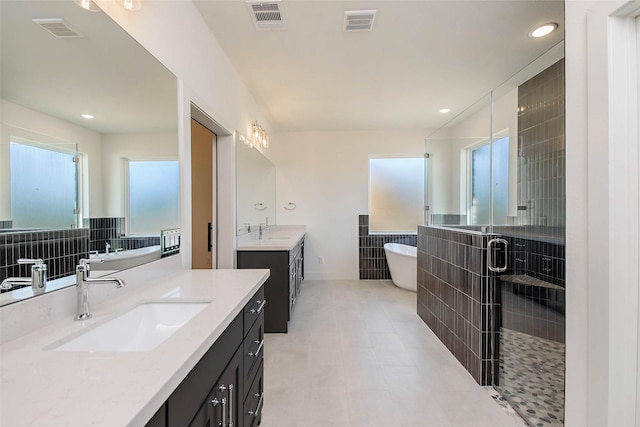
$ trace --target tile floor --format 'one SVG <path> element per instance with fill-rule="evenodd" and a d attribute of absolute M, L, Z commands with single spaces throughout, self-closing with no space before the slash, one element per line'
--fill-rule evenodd
<path fill-rule="evenodd" d="M 261 427 L 326 427 L 330 426 L 353 427 L 399 426 L 404 427 L 476 427 L 524 426 L 522 419 L 497 404 L 485 388 L 478 386 L 470 376 L 416 314 L 416 294 L 397 288 L 389 281 L 313 281 L 305 280 L 294 311 L 289 334 L 267 334 L 265 348 L 265 397 Z"/>

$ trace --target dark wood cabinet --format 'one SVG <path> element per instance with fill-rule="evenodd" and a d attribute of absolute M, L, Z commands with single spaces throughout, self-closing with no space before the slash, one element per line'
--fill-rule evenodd
<path fill-rule="evenodd" d="M 264 288 L 261 288 L 253 297 L 180 384 L 146 425 L 148 427 L 243 427 L 247 415 L 257 407 L 252 400 L 247 398 L 255 380 L 259 377 L 261 383 L 263 375 L 264 327 L 265 311 Z M 261 416 L 261 405 L 251 418 L 253 427 Z"/>
<path fill-rule="evenodd" d="M 278 251 L 238 250 L 237 255 L 237 265 L 239 269 L 270 269 L 270 276 L 264 284 L 264 298 L 269 302 L 264 321 L 265 326 L 264 333 L 288 333 L 288 322 L 300 291 L 300 286 L 303 279 L 304 269 L 303 257 L 304 249 L 304 239 L 301 239 L 291 251 Z"/>

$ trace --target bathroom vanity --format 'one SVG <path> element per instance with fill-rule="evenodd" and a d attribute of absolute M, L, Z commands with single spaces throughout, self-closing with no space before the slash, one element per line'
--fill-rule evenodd
<path fill-rule="evenodd" d="M 86 321 L 74 321 L 72 315 L 0 345 L 2 410 L 0 414 L 0 425 L 41 426 L 86 425 L 103 426 L 145 425 L 165 427 L 211 425 L 233 421 L 233 425 L 251 427 L 259 424 L 262 405 L 263 377 L 264 329 L 263 325 L 266 308 L 263 287 L 269 275 L 267 270 L 182 270 L 171 272 L 152 286 L 144 286 L 92 306 L 93 317 Z M 147 333 L 133 340 L 133 349 L 125 348 L 115 339 L 99 340 L 98 345 L 106 345 L 109 350 L 91 350 L 91 341 L 81 341 L 84 337 L 101 334 L 101 328 L 113 325 L 124 316 L 135 316 L 140 306 L 161 307 L 156 314 L 162 321 L 166 308 L 178 308 L 178 317 L 183 307 L 194 312 L 182 324 L 173 322 L 169 334 L 152 348 L 146 348 Z M 34 400 L 34 393 L 46 392 L 46 398 Z M 77 341 L 86 348 L 67 349 Z M 120 335 L 134 334 L 125 328 Z M 153 324 L 158 319 L 144 318 Z"/>
<path fill-rule="evenodd" d="M 287 333 L 289 320 L 295 307 L 296 300 L 301 290 L 301 283 L 304 277 L 304 244 L 305 232 L 301 230 L 278 230 L 265 233 L 262 238 L 247 240 L 238 243 L 237 252 L 237 268 L 242 269 L 269 269 L 271 274 L 265 285 L 265 297 L 269 302 L 269 308 L 265 315 L 265 333 Z"/>

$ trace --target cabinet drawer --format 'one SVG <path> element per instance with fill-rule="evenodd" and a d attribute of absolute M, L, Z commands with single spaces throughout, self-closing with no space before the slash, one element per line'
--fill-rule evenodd
<path fill-rule="evenodd" d="M 266 306 L 266 302 L 264 298 L 264 287 L 263 285 L 249 301 L 245 306 L 243 311 L 244 315 L 244 337 L 248 334 L 251 328 L 260 315 L 264 310 Z"/>
<path fill-rule="evenodd" d="M 243 361 L 244 367 L 244 390 L 247 391 L 254 380 L 258 368 L 261 364 L 264 352 L 264 313 L 260 313 L 259 317 L 244 340 L 244 357 Z"/>
<path fill-rule="evenodd" d="M 261 421 L 261 417 L 264 395 L 263 372 L 263 364 L 260 363 L 257 374 L 244 403 L 244 427 L 256 427 Z"/>

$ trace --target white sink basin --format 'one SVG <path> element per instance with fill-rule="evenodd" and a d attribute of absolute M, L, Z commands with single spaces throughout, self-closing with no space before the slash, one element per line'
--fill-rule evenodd
<path fill-rule="evenodd" d="M 270 236 L 266 238 L 268 239 L 266 240 L 290 240 L 291 238 L 292 237 L 276 236 Z"/>
<path fill-rule="evenodd" d="M 169 299 L 142 302 L 124 313 L 118 314 L 111 318 L 97 323 L 86 330 L 66 338 L 48 347 L 47 350 L 82 352 L 142 352 L 152 350 L 174 333 L 208 305 L 213 299 L 199 300 Z"/>

